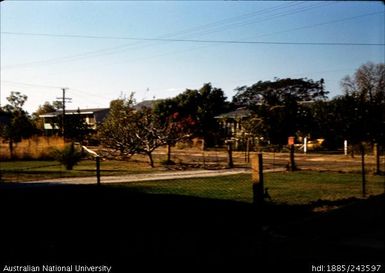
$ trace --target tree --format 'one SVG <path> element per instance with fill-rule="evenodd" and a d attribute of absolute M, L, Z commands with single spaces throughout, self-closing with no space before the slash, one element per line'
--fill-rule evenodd
<path fill-rule="evenodd" d="M 213 87 L 210 83 L 206 83 L 199 91 L 200 98 L 200 102 L 198 105 L 197 113 L 198 121 L 198 129 L 197 134 L 202 137 L 203 137 L 205 145 L 210 146 L 208 147 L 218 144 L 218 140 L 224 137 L 224 133 L 218 123 L 214 116 L 230 111 L 230 104 L 227 100 L 222 89 Z"/>
<path fill-rule="evenodd" d="M 173 113 L 168 116 L 163 116 L 164 112 L 160 112 L 154 111 L 155 118 L 159 124 L 160 128 L 163 128 L 162 132 L 164 141 L 167 146 L 167 159 L 166 163 L 169 164 L 173 163 L 171 159 L 171 147 L 175 145 L 177 142 L 185 140 L 189 138 L 192 134 L 192 129 L 190 129 L 195 127 L 196 122 L 190 115 L 186 117 L 182 117 L 178 112 Z M 159 110 L 159 107 L 154 109 Z"/>
<path fill-rule="evenodd" d="M 165 144 L 165 129 L 157 120 L 151 109 L 147 108 L 136 110 L 133 107 L 133 95 L 132 93 L 129 99 L 124 98 L 112 101 L 110 105 L 110 111 L 103 123 L 100 129 L 100 137 L 103 144 L 108 147 L 119 151 L 121 155 L 124 155 L 130 157 L 135 154 L 143 154 L 148 156 L 150 166 L 154 168 L 154 163 L 152 154 L 155 149 Z"/>
<path fill-rule="evenodd" d="M 375 64 L 371 62 L 368 62 L 357 69 L 353 77 L 349 76 L 350 75 L 345 76 L 341 82 L 341 86 L 344 93 L 346 95 L 354 97 L 358 99 L 362 102 L 367 102 L 371 104 L 378 104 L 385 103 L 385 67 L 384 63 Z"/>
<path fill-rule="evenodd" d="M 43 119 L 38 116 L 49 113 L 54 112 L 57 110 L 54 106 L 54 105 L 46 101 L 43 105 L 39 105 L 38 109 L 32 114 L 32 118 L 36 128 L 41 132 L 45 131 L 44 130 L 44 123 Z M 58 121 L 54 122 L 52 123 L 58 123 Z M 53 129 L 54 128 L 54 124 L 52 124 Z"/>
<path fill-rule="evenodd" d="M 65 132 L 64 130 L 65 138 L 82 143 L 88 134 L 90 129 L 89 127 L 80 113 L 80 109 L 79 108 L 76 114 L 66 115 L 65 122 L 64 127 L 65 125 Z"/>
<path fill-rule="evenodd" d="M 385 145 L 385 67 L 384 63 L 380 63 L 376 64 L 369 62 L 358 68 L 353 76 L 346 76 L 341 82 L 341 86 L 343 90 L 345 99 L 350 101 L 350 107 L 354 106 L 355 111 L 354 115 L 348 115 L 345 117 L 348 121 L 347 123 L 353 125 L 355 130 L 354 135 L 354 143 L 365 142 L 369 142 L 377 149 L 379 144 L 381 145 Z M 378 170 L 379 168 L 379 154 L 377 150 L 376 164 Z"/>
<path fill-rule="evenodd" d="M 3 138 L 8 141 L 10 153 L 10 157 L 14 159 L 13 147 L 14 143 L 20 142 L 24 138 L 29 137 L 35 133 L 35 129 L 27 113 L 22 108 L 27 99 L 27 96 L 20 93 L 12 91 L 10 95 L 7 99 L 9 103 L 3 107 L 3 111 L 10 117 L 7 123 L 1 126 L 0 133 Z"/>
<path fill-rule="evenodd" d="M 119 151 L 121 156 L 127 156 L 129 157 L 136 153 L 136 146 L 132 132 L 130 130 L 131 123 L 134 118 L 134 110 L 133 105 L 134 103 L 133 94 L 128 98 L 121 98 L 110 102 L 110 110 L 106 118 L 101 125 L 99 129 L 99 137 L 103 145 L 109 148 Z"/>
<path fill-rule="evenodd" d="M 220 128 L 214 117 L 230 109 L 230 105 L 226 100 L 224 93 L 221 89 L 213 87 L 210 83 L 206 83 L 198 90 L 194 90 L 188 89 L 174 98 L 163 101 L 157 104 L 154 111 L 157 114 L 163 122 L 177 113 L 179 126 L 184 125 L 184 128 L 180 128 L 180 132 L 185 135 L 189 135 L 192 137 L 202 137 L 206 145 L 210 146 L 214 145 L 220 137 Z"/>
<path fill-rule="evenodd" d="M 236 94 L 233 98 L 233 103 L 238 106 L 245 106 L 254 112 L 253 118 L 258 121 L 254 126 L 247 126 L 254 131 L 250 133 L 258 134 L 268 140 L 272 143 L 281 145 L 287 143 L 287 137 L 291 135 L 296 135 L 299 131 L 306 135 L 310 129 L 309 122 L 309 110 L 305 103 L 325 99 L 328 92 L 324 90 L 324 80 L 316 81 L 304 79 L 289 79 L 275 79 L 275 81 L 260 81 L 250 87 L 246 86 L 236 88 Z"/>
<path fill-rule="evenodd" d="M 140 154 L 144 154 L 148 156 L 150 166 L 154 168 L 154 163 L 152 155 L 153 151 L 157 148 L 166 144 L 167 131 L 167 127 L 161 126 L 150 108 L 145 107 L 133 113 L 133 114 L 130 126 L 130 134 L 132 134 L 133 144 L 135 147 L 135 152 Z"/>
<path fill-rule="evenodd" d="M 347 76 L 341 81 L 341 85 L 345 97 L 351 101 L 351 107 L 354 106 L 355 112 L 354 116 L 348 116 L 347 118 L 355 120 L 357 125 L 360 129 L 357 136 L 357 141 L 368 141 L 372 143 L 381 142 L 384 144 L 385 132 L 385 67 L 384 63 L 374 64 L 370 62 L 359 67 L 353 77 Z"/>

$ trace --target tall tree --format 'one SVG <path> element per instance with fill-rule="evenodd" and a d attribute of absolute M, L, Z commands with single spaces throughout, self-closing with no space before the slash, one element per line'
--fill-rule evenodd
<path fill-rule="evenodd" d="M 385 145 L 385 67 L 384 63 L 375 64 L 371 62 L 362 65 L 358 68 L 353 76 L 346 76 L 341 82 L 341 86 L 343 90 L 345 99 L 350 100 L 350 107 L 354 107 L 356 115 L 344 117 L 348 120 L 347 124 L 352 124 L 356 130 L 354 134 L 353 133 L 355 143 L 364 141 L 369 142 L 375 147 L 379 146 L 374 144 Z M 379 166 L 379 154 L 377 150 L 376 166 Z"/>
<path fill-rule="evenodd" d="M 136 153 L 136 147 L 133 135 L 132 134 L 130 126 L 131 121 L 134 119 L 134 109 L 133 107 L 134 103 L 133 94 L 128 98 L 121 98 L 114 100 L 110 102 L 110 110 L 106 118 L 101 125 L 99 129 L 99 137 L 103 145 L 109 148 L 119 151 L 120 155 L 129 157 Z"/>
<path fill-rule="evenodd" d="M 360 129 L 360 134 L 358 135 L 359 141 L 369 141 L 373 143 L 380 142 L 384 145 L 385 131 L 385 67 L 384 63 L 374 64 L 370 62 L 359 67 L 353 77 L 347 76 L 340 82 L 345 96 L 350 99 L 355 107 L 356 113 L 354 118 L 358 124 Z"/>
<path fill-rule="evenodd" d="M 305 103 L 325 99 L 328 93 L 324 88 L 324 80 L 316 81 L 304 79 L 289 79 L 275 79 L 275 81 L 260 81 L 250 87 L 246 86 L 236 88 L 236 94 L 233 98 L 233 104 L 240 106 L 245 106 L 254 112 L 254 119 L 258 119 L 257 125 L 250 127 L 257 133 L 275 144 L 283 144 L 287 143 L 287 137 L 299 133 L 306 134 L 309 130 L 309 112 Z"/>
<path fill-rule="evenodd" d="M 54 105 L 46 101 L 43 105 L 39 105 L 38 109 L 32 114 L 32 119 L 36 127 L 40 132 L 44 132 L 44 123 L 43 119 L 38 116 L 49 113 L 54 112 L 57 110 L 54 106 Z M 54 123 L 58 123 L 58 121 L 54 122 L 53 122 L 52 126 L 54 127 Z"/>
<path fill-rule="evenodd" d="M 189 134 L 193 137 L 202 137 L 209 146 L 214 145 L 220 136 L 220 128 L 214 117 L 229 110 L 230 106 L 229 102 L 227 102 L 222 89 L 213 87 L 210 83 L 206 83 L 198 90 L 187 89 L 186 91 L 171 99 L 165 100 L 161 102 L 155 107 L 154 112 L 163 120 L 171 117 L 176 114 L 178 115 L 178 121 L 185 121 L 180 123 L 185 126 L 185 134 Z"/>
<path fill-rule="evenodd" d="M 155 149 L 165 144 L 165 128 L 160 124 L 150 108 L 144 108 L 137 110 L 134 109 L 133 104 L 134 102 L 132 93 L 129 99 L 124 98 L 112 101 L 110 105 L 110 112 L 102 124 L 100 130 L 100 137 L 104 145 L 120 152 L 121 154 L 129 157 L 135 154 L 143 154 L 148 157 L 150 166 L 154 168 L 154 163 L 152 154 Z"/>
<path fill-rule="evenodd" d="M 166 144 L 167 132 L 167 127 L 163 127 L 158 121 L 152 111 L 152 109 L 144 107 L 144 108 L 134 112 L 132 118 L 130 125 L 130 133 L 132 134 L 132 138 L 134 142 L 135 148 L 135 153 L 143 154 L 147 156 L 149 160 L 149 165 L 154 168 L 154 163 L 152 155 L 153 151 L 157 148 Z"/>
<path fill-rule="evenodd" d="M 210 83 L 206 83 L 199 91 L 200 99 L 200 104 L 198 104 L 197 115 L 199 123 L 198 134 L 199 135 L 204 138 L 204 143 L 208 146 L 212 146 L 218 144 L 218 140 L 224 136 L 222 129 L 219 125 L 217 121 L 214 117 L 219 115 L 230 110 L 230 104 L 227 99 L 222 89 L 213 87 Z"/>
<path fill-rule="evenodd" d="M 3 107 L 3 111 L 9 116 L 8 122 L 1 126 L 0 131 L 1 135 L 4 139 L 8 141 L 10 153 L 10 157 L 14 159 L 13 144 L 19 142 L 24 138 L 29 137 L 34 134 L 35 130 L 30 118 L 29 119 L 28 113 L 23 110 L 23 106 L 27 99 L 27 96 L 20 93 L 12 91 L 10 95 L 7 99 L 9 103 Z"/>

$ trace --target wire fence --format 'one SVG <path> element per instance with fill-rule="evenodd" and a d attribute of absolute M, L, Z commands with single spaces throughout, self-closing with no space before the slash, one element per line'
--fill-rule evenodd
<path fill-rule="evenodd" d="M 106 156 L 100 159 L 100 170 L 98 179 L 97 162 L 93 155 L 81 161 L 73 170 L 66 170 L 64 166 L 55 161 L 49 160 L 42 161 L 36 160 L 4 160 L 0 161 L 0 175 L 2 182 L 8 183 L 43 182 L 50 182 L 72 184 L 117 184 L 142 190 L 146 192 L 198 196 L 197 197 L 226 199 L 238 201 L 253 202 L 252 179 L 252 160 L 257 157 L 258 152 L 235 151 L 231 152 L 233 167 L 229 169 L 229 161 L 230 153 L 224 148 L 201 150 L 197 148 L 172 149 L 171 162 L 165 163 L 167 156 L 166 149 L 158 149 L 154 153 L 155 168 L 149 168 L 146 156 L 136 155 L 127 160 L 119 160 Z M 263 169 L 266 174 L 265 181 L 265 187 L 269 189 L 267 197 L 280 202 L 307 202 L 319 200 L 334 200 L 352 197 L 362 197 L 362 159 L 360 155 L 345 155 L 339 151 L 325 153 L 311 152 L 307 153 L 296 151 L 294 155 L 295 161 L 299 171 L 290 173 L 290 153 L 286 151 L 276 152 L 271 149 L 263 152 Z M 385 157 L 383 151 L 379 154 L 381 175 L 373 175 L 376 171 L 376 157 L 372 154 L 366 154 L 364 158 L 365 164 L 365 191 L 366 196 L 384 193 L 385 179 Z M 102 154 L 95 146 L 92 150 Z"/>

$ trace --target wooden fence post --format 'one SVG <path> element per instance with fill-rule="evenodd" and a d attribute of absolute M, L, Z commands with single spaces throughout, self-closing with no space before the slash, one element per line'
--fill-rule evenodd
<path fill-rule="evenodd" d="M 364 146 L 361 142 L 360 146 L 361 156 L 361 165 L 362 183 L 362 196 L 365 197 L 366 195 L 366 186 L 365 169 L 365 151 Z"/>
<path fill-rule="evenodd" d="M 253 197 L 253 203 L 256 204 L 263 204 L 264 202 L 264 187 L 263 166 L 263 160 L 262 153 L 258 153 L 256 158 L 252 157 L 252 167 Z"/>
<path fill-rule="evenodd" d="M 289 162 L 290 166 L 289 167 L 290 171 L 294 171 L 298 169 L 297 168 L 295 161 L 295 151 L 294 144 L 291 144 L 290 147 L 290 164 Z"/>
<path fill-rule="evenodd" d="M 373 147 L 373 152 L 375 163 L 375 169 L 374 173 L 376 174 L 380 174 L 381 173 L 380 162 L 380 153 L 379 144 L 377 143 L 375 143 Z"/>
<path fill-rule="evenodd" d="M 232 140 L 228 140 L 226 141 L 227 147 L 227 154 L 228 152 L 227 160 L 227 168 L 233 168 L 234 166 L 232 155 L 232 143 L 233 141 Z"/>
<path fill-rule="evenodd" d="M 100 183 L 100 156 L 97 156 L 95 157 L 96 161 L 96 172 L 97 184 L 99 187 Z"/>

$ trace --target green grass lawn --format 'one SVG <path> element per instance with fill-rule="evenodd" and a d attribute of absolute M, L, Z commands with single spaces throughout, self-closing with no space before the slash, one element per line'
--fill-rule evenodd
<path fill-rule="evenodd" d="M 307 204 L 314 201 L 323 200 L 334 201 L 353 197 L 362 198 L 361 185 L 361 176 L 357 174 L 349 174 L 318 172 L 302 171 L 304 172 L 282 173 L 267 173 L 265 176 L 265 187 L 269 187 L 269 193 L 273 201 L 278 203 L 299 204 Z M 172 194 L 203 197 L 207 198 L 231 200 L 252 203 L 252 187 L 250 175 L 243 174 L 230 176 L 203 178 L 186 179 L 152 182 L 148 182 L 121 184 L 113 185 L 116 187 L 127 187 L 153 194 Z M 377 176 L 367 176 L 367 196 L 380 194 L 384 192 L 384 187 L 385 177 Z"/>
<path fill-rule="evenodd" d="M 333 172 L 299 171 L 300 172 L 269 173 L 265 174 L 265 187 L 269 187 L 269 193 L 275 203 L 303 204 L 319 200 L 338 200 L 353 197 L 360 198 L 362 194 L 361 189 L 361 175 L 357 173 L 339 173 Z M 151 181 L 147 182 L 113 185 L 121 187 L 127 187 L 153 194 L 172 194 L 203 197 L 207 198 L 233 200 L 252 203 L 251 175 L 243 174 L 229 176 L 161 181 Z M 95 161 L 89 160 L 84 160 L 72 170 L 68 171 L 56 161 L 12 161 L 0 162 L 0 168 L 3 181 L 12 182 L 30 181 L 54 178 L 67 177 L 95 176 Z M 128 161 L 107 160 L 101 162 L 102 176 L 145 173 L 164 170 L 164 167 L 150 168 L 146 162 L 132 160 Z M 367 196 L 384 193 L 385 176 L 367 175 Z"/>
<path fill-rule="evenodd" d="M 82 160 L 79 164 L 75 166 L 73 170 L 68 171 L 59 163 L 55 161 L 6 161 L 0 162 L 0 171 L 2 175 L 2 179 L 7 182 L 14 182 L 33 181 L 56 178 L 67 177 L 76 177 L 95 176 L 96 164 L 94 160 Z M 158 168 L 152 169 L 148 167 L 148 164 L 144 162 L 130 161 L 107 160 L 101 162 L 101 176 L 131 174 L 151 172 L 160 169 Z"/>

